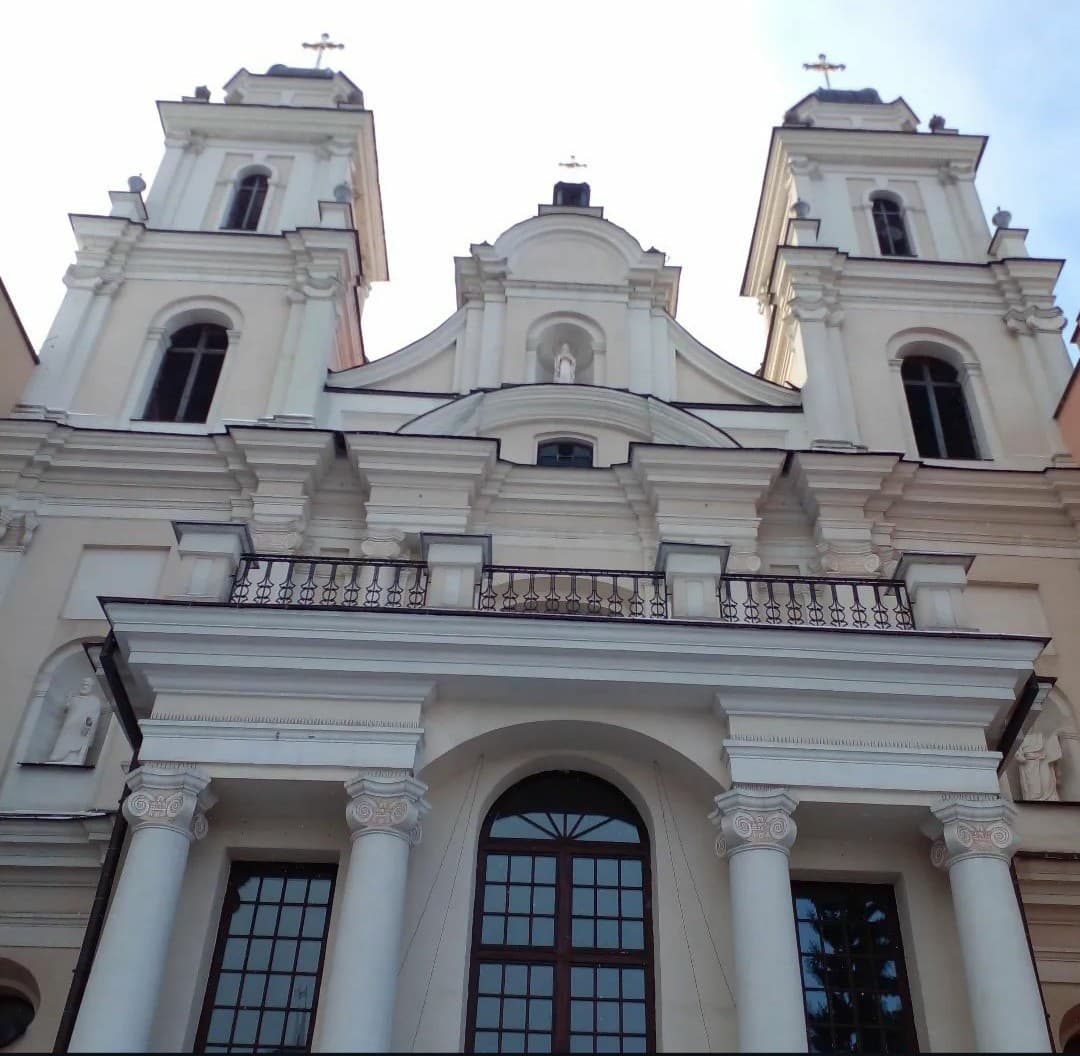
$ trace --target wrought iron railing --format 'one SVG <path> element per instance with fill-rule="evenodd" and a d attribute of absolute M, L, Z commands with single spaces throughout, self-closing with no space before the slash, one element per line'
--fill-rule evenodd
<path fill-rule="evenodd" d="M 241 557 L 233 582 L 230 603 L 235 605 L 413 609 L 424 608 L 427 600 L 428 566 L 421 562 L 381 560 L 377 561 L 246 554 Z"/>
<path fill-rule="evenodd" d="M 722 577 L 718 582 L 721 622 L 748 625 L 797 626 L 889 630 L 913 630 L 915 625 L 905 585 L 902 581 L 836 578 L 803 578 L 735 574 Z"/>
<path fill-rule="evenodd" d="M 611 617 L 657 620 L 668 619 L 670 610 L 666 581 L 663 574 L 637 571 L 606 571 L 508 566 L 488 566 L 483 569 L 476 606 L 480 611 L 536 614 Z"/>
<path fill-rule="evenodd" d="M 229 601 L 238 606 L 281 606 L 356 609 L 436 609 L 440 603 L 429 601 L 429 567 L 423 562 L 244 554 L 236 570 Z M 907 588 L 902 581 L 827 577 L 820 578 L 733 574 L 720 577 L 717 583 L 718 613 L 711 621 L 726 624 L 898 631 L 915 629 Z M 658 621 L 681 617 L 673 607 L 667 581 L 663 573 L 627 570 L 595 570 L 517 566 L 485 566 L 473 594 L 471 610 L 486 613 L 609 618 Z"/>

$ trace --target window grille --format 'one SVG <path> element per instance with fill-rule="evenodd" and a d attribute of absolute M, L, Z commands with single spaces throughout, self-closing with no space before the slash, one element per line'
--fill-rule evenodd
<path fill-rule="evenodd" d="M 880 251 L 882 256 L 914 256 L 904 219 L 902 207 L 895 200 L 885 197 L 876 197 L 872 203 L 872 214 Z"/>
<path fill-rule="evenodd" d="M 162 360 L 144 415 L 146 420 L 195 423 L 207 420 L 228 345 L 228 335 L 223 327 L 212 324 L 195 324 L 181 329 L 174 333 Z"/>
<path fill-rule="evenodd" d="M 974 434 L 968 413 L 962 385 L 955 368 L 942 360 L 922 356 L 904 358 L 901 373 L 913 429 L 920 456 L 929 458 L 974 459 L 978 457 Z"/>
<path fill-rule="evenodd" d="M 226 221 L 222 226 L 226 230 L 257 231 L 262 210 L 268 190 L 268 176 L 257 171 L 246 176 L 237 184 Z"/>

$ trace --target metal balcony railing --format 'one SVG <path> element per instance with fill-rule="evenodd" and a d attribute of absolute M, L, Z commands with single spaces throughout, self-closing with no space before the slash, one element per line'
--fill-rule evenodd
<path fill-rule="evenodd" d="M 443 609 L 429 600 L 431 569 L 424 562 L 246 554 L 241 557 L 231 587 L 229 605 L 242 606 L 399 610 Z M 705 621 L 722 624 L 902 631 L 914 630 L 911 604 L 903 581 L 730 574 L 717 578 L 717 614 Z M 504 615 L 561 616 L 653 621 L 678 619 L 667 578 L 659 572 L 485 565 L 473 593 L 471 611 Z"/>
<path fill-rule="evenodd" d="M 229 600 L 232 605 L 320 607 L 335 608 L 423 609 L 426 605 L 429 566 L 421 562 L 381 560 L 326 559 L 313 557 L 246 554 L 240 558 Z"/>
<path fill-rule="evenodd" d="M 758 625 L 823 627 L 886 630 L 913 630 L 914 623 L 910 601 L 903 581 L 836 578 L 800 578 L 734 574 L 721 577 L 718 582 L 721 622 L 728 623 Z"/>

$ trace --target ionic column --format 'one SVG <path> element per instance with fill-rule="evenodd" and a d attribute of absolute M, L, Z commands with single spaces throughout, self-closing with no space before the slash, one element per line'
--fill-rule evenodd
<path fill-rule="evenodd" d="M 709 817 L 721 831 L 716 843 L 717 854 L 728 859 L 729 867 L 735 971 L 735 991 L 739 1046 L 740 1052 L 807 1052 L 804 1004 L 787 856 L 798 832 L 791 815 L 797 804 L 791 796 L 779 789 L 734 789 L 715 798 L 716 810 Z"/>
<path fill-rule="evenodd" d="M 980 1052 L 1051 1052 L 1045 1014 L 1008 863 L 1015 850 L 1011 823 L 1016 811 L 1011 804 L 997 796 L 986 799 L 946 800 L 931 809 L 944 830 L 931 848 L 931 861 L 948 872 L 977 1047 Z"/>
<path fill-rule="evenodd" d="M 160 992 L 190 844 L 207 833 L 205 814 L 214 801 L 207 789 L 210 779 L 195 769 L 171 769 L 150 764 L 133 771 L 126 780 L 131 790 L 122 810 L 133 831 L 68 1049 L 73 1052 L 145 1052 L 151 1050 L 151 1030 Z"/>
<path fill-rule="evenodd" d="M 430 807 L 422 797 L 427 785 L 411 778 L 389 779 L 362 777 L 345 784 L 350 801 L 345 813 L 352 835 L 352 848 L 341 894 L 337 898 L 334 947 L 323 978 L 316 1049 L 326 1052 L 390 1052 L 410 848 L 419 842 L 421 831 L 420 819 Z"/>

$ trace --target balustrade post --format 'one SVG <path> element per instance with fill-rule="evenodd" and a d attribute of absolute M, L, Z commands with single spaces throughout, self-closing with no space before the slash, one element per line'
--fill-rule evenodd
<path fill-rule="evenodd" d="M 422 533 L 421 538 L 423 556 L 429 567 L 427 601 L 428 607 L 474 609 L 476 602 L 476 590 L 484 568 L 491 560 L 491 536 Z"/>
<path fill-rule="evenodd" d="M 896 576 L 904 580 L 911 602 L 915 626 L 919 630 L 963 631 L 974 629 L 964 625 L 962 603 L 967 574 L 975 557 L 968 555 L 923 553 L 912 552 L 903 554 L 897 568 Z"/>
<path fill-rule="evenodd" d="M 719 583 L 725 568 L 730 547 L 724 546 L 663 541 L 658 548 L 656 567 L 665 577 L 671 593 L 671 616 L 678 618 L 718 620 L 720 616 Z"/>
<path fill-rule="evenodd" d="M 181 600 L 221 602 L 229 599 L 232 586 L 232 577 L 242 553 L 253 548 L 246 524 L 210 524 L 187 522 L 173 522 L 180 558 L 179 577 L 171 596 Z"/>

